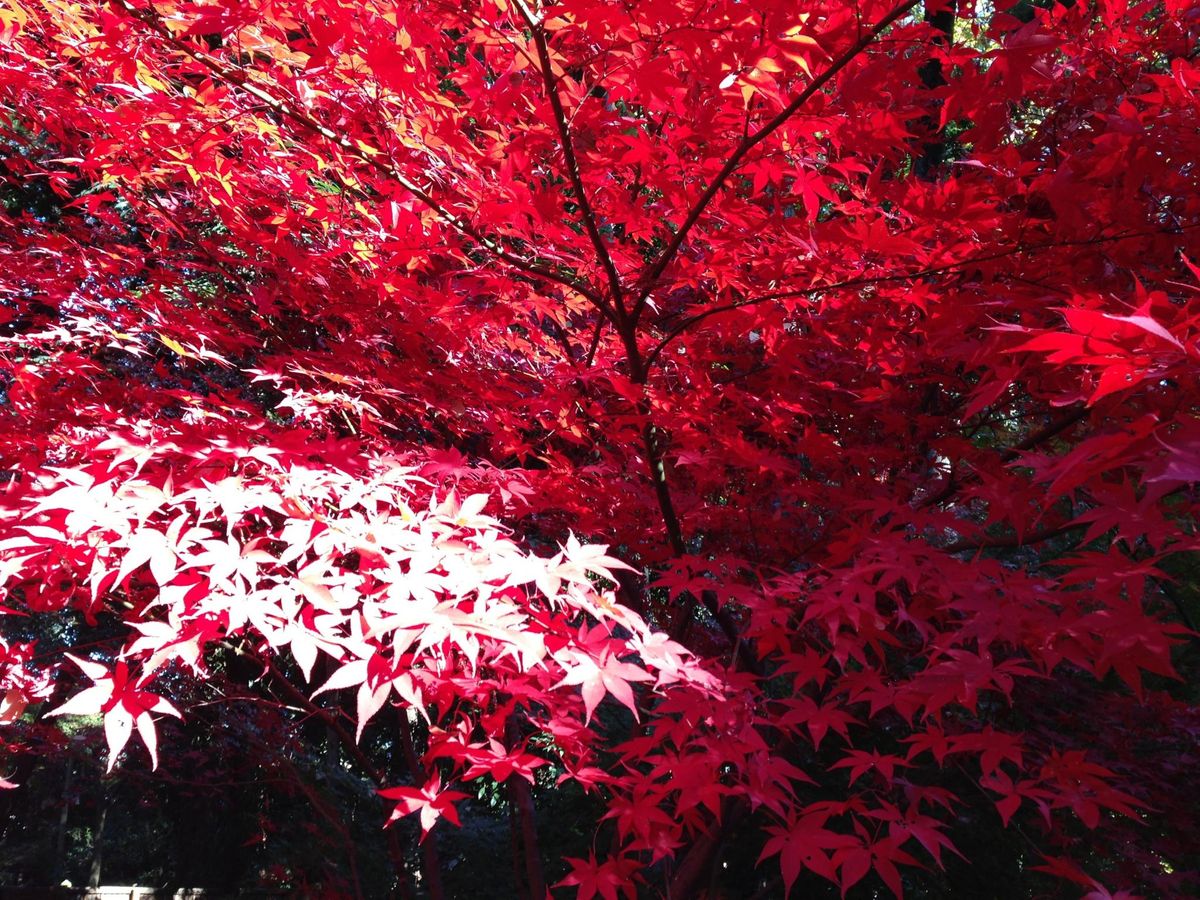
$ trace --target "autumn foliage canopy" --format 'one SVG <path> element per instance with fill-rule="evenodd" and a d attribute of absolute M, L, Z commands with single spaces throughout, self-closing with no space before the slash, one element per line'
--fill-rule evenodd
<path fill-rule="evenodd" d="M 1200 761 L 1197 516 L 1200 498 L 1200 12 L 1184 0 L 993 4 L 824 0 L 413 0 L 0 0 L 0 788 L 16 820 L 30 773 L 88 722 L 105 769 L 169 778 L 174 760 L 240 703 L 298 757 L 316 740 L 370 790 L 390 883 L 400 895 L 452 896 L 447 873 L 474 863 L 449 847 L 460 825 L 490 817 L 511 831 L 513 896 L 542 897 L 1183 897 L 1200 888 L 1194 784 Z M 369 894 L 351 871 L 312 860 L 269 875 L 282 887 Z"/>

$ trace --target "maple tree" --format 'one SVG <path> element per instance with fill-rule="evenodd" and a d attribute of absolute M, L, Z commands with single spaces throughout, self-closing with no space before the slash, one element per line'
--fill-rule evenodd
<path fill-rule="evenodd" d="M 110 770 L 165 770 L 213 705 L 255 704 L 254 732 L 302 742 L 312 728 L 375 797 L 396 889 L 447 897 L 445 837 L 492 784 L 510 813 L 518 896 L 983 895 L 979 889 L 1092 897 L 1183 896 L 1200 886 L 1195 814 L 1186 797 L 1198 750 L 1196 528 L 1200 471 L 1200 14 L 1181 0 L 995 4 L 567 0 L 224 2 L 220 0 L 0 0 L 1 199 L 0 392 L 4 491 L 0 511 L 0 742 L 6 754 L 3 800 L 19 796 L 33 761 L 63 751 L 62 723 L 89 716 Z M 545 852 L 553 792 L 571 794 L 587 840 L 557 858 Z M 348 821 L 300 778 L 297 790 L 344 837 Z"/>

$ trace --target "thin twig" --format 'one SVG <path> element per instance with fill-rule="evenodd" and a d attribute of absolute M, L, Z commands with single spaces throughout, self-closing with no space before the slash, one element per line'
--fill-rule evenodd
<path fill-rule="evenodd" d="M 581 219 L 608 281 L 612 306 L 617 317 L 623 319 L 625 315 L 620 278 L 608 249 L 599 230 L 597 219 L 583 182 L 581 170 L 570 133 L 568 120 L 554 76 L 548 40 L 543 23 L 532 14 L 523 0 L 515 0 L 517 8 L 531 31 L 539 59 L 542 78 L 553 115 L 569 179 L 574 189 Z"/>
<path fill-rule="evenodd" d="M 228 66 L 210 54 L 194 47 L 174 36 L 150 10 L 138 10 L 126 0 L 114 0 L 114 5 L 130 17 L 146 26 L 171 46 L 202 65 L 223 81 L 248 93 L 277 114 L 324 138 L 361 163 L 391 179 L 417 200 L 436 214 L 439 220 L 474 241 L 496 258 L 527 274 L 567 286 L 588 299 L 607 316 L 614 314 L 606 299 L 593 287 L 574 275 L 560 273 L 506 250 L 497 239 L 488 235 L 466 219 L 450 211 L 426 191 L 392 165 L 380 158 L 380 152 L 331 129 L 290 102 L 276 97 L 257 84 L 242 70 Z"/>
<path fill-rule="evenodd" d="M 692 207 L 670 242 L 638 281 L 638 297 L 629 316 L 635 323 L 664 270 L 674 260 L 687 236 L 729 178 L 739 167 L 750 151 L 786 123 L 805 103 L 857 57 L 879 35 L 905 13 L 918 4 L 919 0 L 905 0 L 883 17 L 874 27 L 864 34 L 826 69 L 812 81 L 777 115 L 752 134 L 743 139 Z"/>
<path fill-rule="evenodd" d="M 994 261 L 1021 254 L 1074 246 L 1087 246 L 1136 238 L 1178 234 L 1189 229 L 1200 227 L 1200 222 L 1176 230 L 1127 232 L 1119 234 L 1085 239 L 1058 241 L 1032 245 L 1018 245 L 997 251 L 970 257 L 960 261 L 906 272 L 877 276 L 863 276 L 801 289 L 772 292 L 711 307 L 689 316 L 669 331 L 646 355 L 645 364 L 650 368 L 668 345 L 698 322 L 718 314 L 770 301 L 808 297 L 848 288 L 909 281 L 931 276 L 953 272 L 976 264 Z"/>

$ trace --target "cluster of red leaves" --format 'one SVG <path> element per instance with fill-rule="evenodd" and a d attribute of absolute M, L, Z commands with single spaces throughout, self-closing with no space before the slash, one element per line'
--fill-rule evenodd
<path fill-rule="evenodd" d="M 1200 453 L 1200 305 L 1194 246 L 1200 219 L 1200 21 L 1189 4 L 1107 1 L 977 12 L 926 3 L 753 2 L 275 2 L 5 0 L 0 5 L 0 91 L 6 212 L 0 237 L 5 495 L 0 551 L 8 614 L 70 612 L 120 621 L 123 633 L 73 664 L 29 667 L 30 647 L 4 644 L 2 724 L 83 672 L 92 684 L 52 712 L 102 715 L 113 762 L 135 729 L 153 756 L 157 715 L 174 714 L 164 674 L 206 677 L 206 657 L 219 648 L 321 678 L 300 696 L 351 690 L 358 735 L 385 706 L 401 706 L 429 737 L 408 785 L 379 785 L 399 815 L 456 819 L 454 779 L 530 780 L 548 763 L 605 797 L 609 851 L 573 861 L 562 886 L 611 899 L 657 879 L 671 897 L 694 895 L 716 849 L 739 829 L 778 862 L 787 888 L 806 872 L 847 891 L 870 876 L 900 895 L 911 872 L 943 865 L 966 806 L 1056 829 L 1070 816 L 1101 833 L 1152 805 L 1128 759 L 1094 746 L 1086 710 L 1071 727 L 1037 722 L 1041 683 L 1104 689 L 1163 712 L 1187 624 L 1168 570 L 1194 553 Z M 1127 880 L 1183 891 L 1190 875 L 1151 852 Z M 1108 897 L 1101 881 L 1056 855 L 1047 870 Z M 637 721 L 622 733 L 595 713 L 608 697 Z"/>

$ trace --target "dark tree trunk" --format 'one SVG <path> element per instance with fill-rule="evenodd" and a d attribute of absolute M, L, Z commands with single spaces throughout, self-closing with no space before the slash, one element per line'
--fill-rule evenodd
<path fill-rule="evenodd" d="M 89 888 L 98 888 L 101 882 L 103 845 L 105 827 L 111 802 L 108 792 L 104 791 L 93 839 L 88 882 Z M 103 781 L 100 788 L 104 790 Z"/>
<path fill-rule="evenodd" d="M 939 136 L 942 131 L 939 127 L 941 100 L 933 100 L 930 105 L 930 111 L 923 123 L 930 138 L 924 143 L 921 156 L 917 159 L 914 168 L 915 173 L 920 179 L 930 180 L 936 177 L 938 171 L 947 161 L 948 142 Z M 947 47 L 952 43 L 956 12 L 957 0 L 925 0 L 923 7 L 924 20 L 936 30 L 935 47 Z M 921 80 L 927 89 L 934 90 L 947 84 L 941 60 L 932 55 L 919 69 Z"/>

